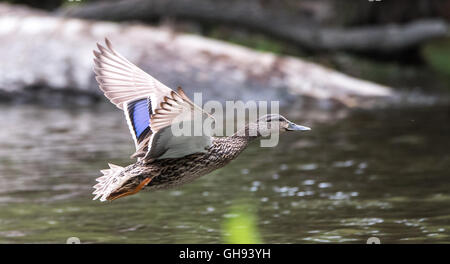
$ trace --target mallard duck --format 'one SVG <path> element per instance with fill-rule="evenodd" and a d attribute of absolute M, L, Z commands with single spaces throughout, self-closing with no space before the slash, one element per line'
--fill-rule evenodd
<path fill-rule="evenodd" d="M 200 111 L 207 116 L 212 117 L 189 99 L 181 88 L 174 91 L 151 76 L 130 62 L 114 50 L 109 40 L 105 38 L 105 46 L 97 44 L 98 50 L 94 50 L 94 70 L 99 87 L 106 97 L 120 109 L 124 111 L 126 120 L 136 147 L 136 151 L 131 157 L 138 159 L 135 163 L 125 167 L 109 164 L 110 169 L 100 170 L 104 175 L 96 179 L 98 183 L 94 186 L 94 200 L 98 198 L 102 201 L 113 200 L 136 193 L 143 189 L 162 189 L 182 185 L 224 166 L 237 157 L 248 145 L 252 141 L 272 131 L 305 131 L 311 128 L 298 125 L 277 114 L 264 115 L 254 123 L 249 123 L 242 130 L 231 136 L 225 137 L 216 137 L 207 135 L 197 136 L 184 136 L 176 137 L 171 132 L 170 125 L 181 115 L 189 116 L 194 111 Z"/>

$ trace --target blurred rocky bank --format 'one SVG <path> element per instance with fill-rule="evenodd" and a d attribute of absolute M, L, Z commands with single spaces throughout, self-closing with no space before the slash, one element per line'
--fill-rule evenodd
<path fill-rule="evenodd" d="M 55 14 L 18 5 L 0 4 L 0 97 L 2 101 L 25 102 L 36 102 L 51 105 L 70 103 L 82 104 L 94 102 L 101 98 L 93 73 L 92 51 L 97 43 L 108 37 L 116 49 L 131 61 L 170 87 L 182 86 L 191 95 L 195 92 L 203 92 L 203 100 L 279 100 L 282 106 L 289 104 L 301 104 L 317 106 L 339 105 L 345 107 L 370 107 L 381 101 L 398 96 L 391 88 L 371 82 L 355 78 L 319 65 L 298 58 L 257 51 L 240 46 L 191 34 L 178 33 L 167 27 L 156 27 L 134 22 L 121 23 L 97 21 L 63 17 Z"/>

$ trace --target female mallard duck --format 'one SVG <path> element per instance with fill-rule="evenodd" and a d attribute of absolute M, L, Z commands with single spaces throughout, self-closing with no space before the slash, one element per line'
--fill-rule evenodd
<path fill-rule="evenodd" d="M 195 111 L 200 111 L 210 117 L 187 97 L 181 88 L 175 92 L 131 63 L 112 48 L 111 43 L 106 39 L 106 47 L 98 44 L 99 51 L 94 51 L 94 71 L 100 88 L 108 99 L 119 108 L 123 110 L 137 150 L 131 157 L 137 158 L 137 162 L 126 167 L 109 164 L 110 169 L 102 170 L 103 176 L 96 179 L 99 183 L 94 186 L 94 200 L 100 197 L 100 201 L 113 200 L 139 192 L 142 188 L 151 189 L 167 188 L 184 184 L 224 166 L 239 155 L 246 148 L 250 141 L 274 131 L 310 130 L 309 128 L 292 123 L 280 115 L 274 114 L 264 116 L 255 123 L 248 124 L 244 129 L 229 137 L 214 137 L 206 135 L 198 136 L 183 136 L 177 137 L 172 134 L 170 127 L 180 116 L 184 116 L 182 122 Z"/>

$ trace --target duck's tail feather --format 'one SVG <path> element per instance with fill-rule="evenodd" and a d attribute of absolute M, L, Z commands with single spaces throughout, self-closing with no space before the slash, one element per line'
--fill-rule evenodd
<path fill-rule="evenodd" d="M 111 169 L 107 169 L 101 170 L 104 175 L 96 179 L 98 183 L 92 187 L 95 189 L 93 193 L 95 196 L 93 200 L 100 198 L 102 202 L 107 200 L 111 193 L 118 189 L 126 181 L 126 177 L 121 177 L 123 172 L 125 168 L 123 167 L 112 164 L 108 164 Z"/>

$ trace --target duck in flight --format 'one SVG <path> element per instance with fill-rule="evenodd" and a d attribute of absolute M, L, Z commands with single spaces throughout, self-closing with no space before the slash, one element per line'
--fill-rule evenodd
<path fill-rule="evenodd" d="M 94 50 L 94 70 L 99 87 L 110 101 L 125 113 L 125 117 L 136 147 L 136 151 L 131 157 L 138 159 L 135 163 L 125 167 L 109 164 L 110 169 L 100 170 L 104 175 L 96 179 L 98 183 L 94 187 L 94 200 L 98 198 L 102 201 L 113 200 L 136 193 L 143 189 L 160 189 L 178 186 L 191 181 L 224 166 L 237 157 L 247 146 L 253 140 L 276 131 L 305 131 L 311 128 L 298 125 L 277 114 L 264 115 L 254 123 L 249 123 L 240 131 L 231 136 L 225 137 L 214 137 L 205 133 L 200 136 L 183 136 L 174 135 L 171 126 L 175 123 L 190 121 L 195 111 L 200 111 L 203 118 L 214 118 L 193 103 L 180 88 L 175 91 L 166 86 L 130 62 L 114 50 L 109 40 L 105 38 L 105 46 L 97 44 L 98 50 Z"/>

